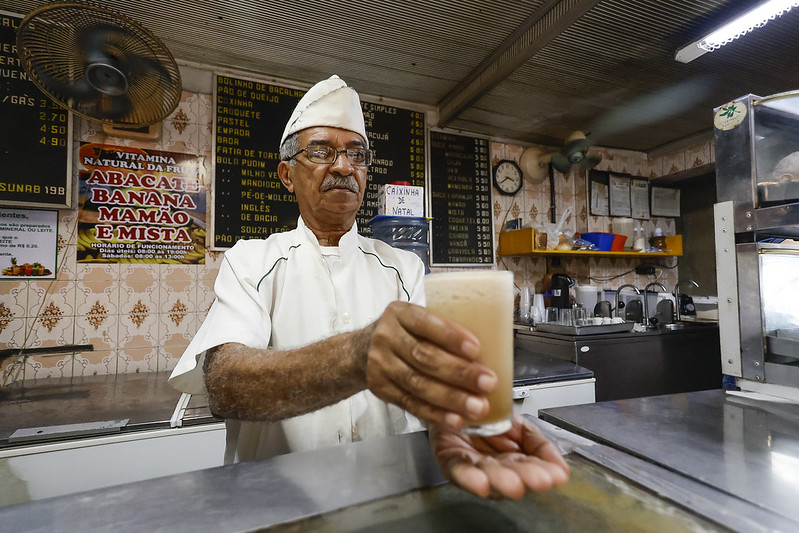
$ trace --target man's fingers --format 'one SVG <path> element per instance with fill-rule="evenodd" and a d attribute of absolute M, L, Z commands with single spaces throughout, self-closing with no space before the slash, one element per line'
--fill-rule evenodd
<path fill-rule="evenodd" d="M 526 459 L 518 461 L 510 466 L 517 474 L 527 487 L 534 491 L 545 491 L 551 488 L 565 484 L 569 477 L 568 468 L 564 466 L 534 457 L 526 457 Z"/>
<path fill-rule="evenodd" d="M 416 337 L 422 338 L 450 353 L 469 360 L 475 360 L 480 354 L 480 343 L 476 336 L 467 329 L 453 322 L 448 320 L 425 308 L 418 306 L 398 306 L 389 309 L 396 312 L 397 320 L 402 327 Z"/>
<path fill-rule="evenodd" d="M 482 497 L 507 498 L 517 500 L 523 497 L 528 490 L 539 492 L 547 491 L 553 487 L 563 485 L 568 479 L 568 473 L 558 465 L 552 464 L 533 457 L 529 457 L 522 454 L 511 454 L 499 460 L 483 460 L 477 463 L 460 460 L 451 465 L 450 472 L 451 481 L 460 487 Z"/>
<path fill-rule="evenodd" d="M 491 494 L 491 485 L 488 476 L 480 469 L 470 464 L 464 463 L 460 463 L 455 465 L 450 469 L 449 474 L 450 481 L 459 487 L 478 496 L 485 498 Z"/>
<path fill-rule="evenodd" d="M 484 396 L 496 387 L 497 376 L 488 368 L 471 360 L 470 350 L 475 349 L 479 354 L 479 346 L 471 333 L 417 306 L 397 303 L 392 305 L 374 327 L 369 345 L 366 367 L 367 386 L 380 398 L 398 405 L 428 423 L 444 423 L 452 427 L 460 427 L 463 417 L 478 419 L 488 413 L 488 401 Z"/>

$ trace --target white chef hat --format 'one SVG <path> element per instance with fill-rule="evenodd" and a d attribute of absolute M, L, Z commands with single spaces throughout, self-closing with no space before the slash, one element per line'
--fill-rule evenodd
<path fill-rule="evenodd" d="M 324 126 L 333 127 L 349 130 L 360 134 L 368 145 L 362 108 L 357 92 L 335 74 L 329 78 L 321 81 L 309 89 L 296 106 L 284 130 L 280 143 L 281 146 L 287 137 L 297 132 L 310 127 Z"/>

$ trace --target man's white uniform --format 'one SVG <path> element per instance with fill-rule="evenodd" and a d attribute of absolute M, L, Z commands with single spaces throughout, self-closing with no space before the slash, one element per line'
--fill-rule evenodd
<path fill-rule="evenodd" d="M 376 320 L 390 302 L 399 300 L 423 304 L 423 265 L 417 255 L 359 235 L 355 224 L 340 240 L 338 247 L 320 247 L 316 238 L 300 218 L 297 229 L 270 236 L 267 240 L 242 240 L 226 252 L 215 286 L 216 299 L 206 319 L 180 359 L 169 380 L 176 389 L 195 394 L 206 393 L 202 369 L 206 349 L 233 341 L 255 348 L 291 349 L 310 344 L 336 334 L 361 328 Z M 367 390 L 308 414 L 273 423 L 227 420 L 226 462 L 264 458 L 283 453 L 306 450 L 378 436 L 390 435 L 423 429 L 419 420 L 398 407 L 381 401 Z"/>

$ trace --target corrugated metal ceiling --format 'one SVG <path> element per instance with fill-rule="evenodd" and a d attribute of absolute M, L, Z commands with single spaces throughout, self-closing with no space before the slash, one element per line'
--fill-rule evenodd
<path fill-rule="evenodd" d="M 107 1 L 101 4 L 135 19 L 161 38 L 177 59 L 293 81 L 304 87 L 336 72 L 364 94 L 441 109 L 446 127 L 521 143 L 559 144 L 573 129 L 590 129 L 597 145 L 652 152 L 709 135 L 714 107 L 745 93 L 764 95 L 799 88 L 799 78 L 794 59 L 799 56 L 799 12 L 792 12 L 738 42 L 686 65 L 673 60 L 675 51 L 717 23 L 758 3 L 748 0 L 498 0 L 438 1 L 349 0 L 314 3 L 243 0 Z M 0 9 L 25 14 L 46 1 L 0 0 Z"/>

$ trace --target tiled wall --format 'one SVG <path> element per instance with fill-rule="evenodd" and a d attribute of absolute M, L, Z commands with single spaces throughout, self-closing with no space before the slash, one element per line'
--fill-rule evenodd
<path fill-rule="evenodd" d="M 605 289 L 614 289 L 625 283 L 631 283 L 641 288 L 653 281 L 661 282 L 671 291 L 678 280 L 677 260 L 673 257 L 657 258 L 653 261 L 661 265 L 653 276 L 637 276 L 633 269 L 642 262 L 639 258 L 592 258 L 559 256 L 563 269 L 581 284 L 593 284 Z M 643 153 L 619 150 L 597 149 L 604 155 L 596 169 L 653 178 L 671 174 L 710 163 L 714 158 L 712 141 L 707 142 L 649 161 Z M 563 213 L 571 206 L 573 214 L 565 220 L 564 229 L 574 232 L 610 232 L 612 218 L 590 215 L 587 202 L 587 173 L 575 171 L 565 175 L 555 171 L 555 220 L 559 221 Z M 523 226 L 531 225 L 535 227 L 551 220 L 549 179 L 537 184 L 525 182 L 522 190 L 512 197 L 495 194 L 493 200 L 493 212 L 495 227 L 495 243 L 506 220 L 521 218 Z M 547 272 L 547 258 L 542 256 L 499 256 L 498 267 L 515 272 L 515 281 L 518 287 L 526 281 L 539 288 L 542 278 Z M 518 145 L 491 143 L 492 165 L 504 158 L 518 162 L 525 148 Z M 649 236 L 657 226 L 661 228 L 666 236 L 675 234 L 675 219 L 654 217 L 639 222 Z"/>
<path fill-rule="evenodd" d="M 14 357 L 2 360 L 0 368 L 7 382 L 55 377 L 68 377 L 171 370 L 205 316 L 213 300 L 213 285 L 222 253 L 207 252 L 205 265 L 112 264 L 76 263 L 76 244 L 77 209 L 59 210 L 58 245 L 58 268 L 56 280 L 0 280 L 0 348 L 32 348 L 92 343 L 94 351 L 29 356 L 19 365 Z M 74 117 L 75 140 L 145 148 L 197 155 L 209 167 L 212 142 L 211 95 L 184 92 L 178 107 L 161 125 L 161 137 L 157 142 L 144 142 L 107 136 L 96 123 Z M 77 148 L 73 160 L 73 175 L 77 175 Z"/>
<path fill-rule="evenodd" d="M 207 313 L 214 297 L 213 286 L 222 253 L 208 251 L 204 265 L 77 264 L 76 259 L 77 209 L 59 212 L 57 280 L 0 280 L 0 348 L 30 348 L 86 344 L 94 344 L 94 351 L 28 356 L 19 365 L 13 356 L 0 362 L 0 370 L 7 384 L 12 381 L 171 370 Z M 193 154 L 210 166 L 212 139 L 211 95 L 185 92 L 177 109 L 162 124 L 161 140 L 152 143 L 107 137 L 95 123 L 75 118 L 75 141 L 98 142 Z M 713 160 L 710 145 L 702 145 L 650 162 L 642 154 L 607 150 L 599 169 L 652 177 L 672 173 Z M 556 175 L 556 204 L 558 217 L 568 205 L 575 209 L 566 226 L 573 231 L 607 231 L 609 218 L 588 216 L 586 201 L 586 179 L 584 174 Z M 497 235 L 505 219 L 521 217 L 524 222 L 549 220 L 549 182 L 527 186 L 515 197 L 494 196 L 493 213 Z M 563 260 L 566 271 L 580 278 L 613 276 L 632 269 L 638 261 L 619 259 L 573 259 Z M 518 284 L 539 281 L 547 269 L 545 258 L 511 257 L 499 259 L 499 268 L 513 270 Z M 523 150 L 521 146 L 492 143 L 492 160 L 511 159 L 518 161 Z M 641 286 L 647 282 L 629 274 L 600 285 L 612 288 L 628 281 Z M 668 235 L 674 232 L 674 220 L 654 219 L 645 224 L 649 230 L 659 224 Z M 676 280 L 676 270 L 663 269 L 658 279 L 670 288 Z M 72 170 L 77 175 L 77 158 Z"/>

